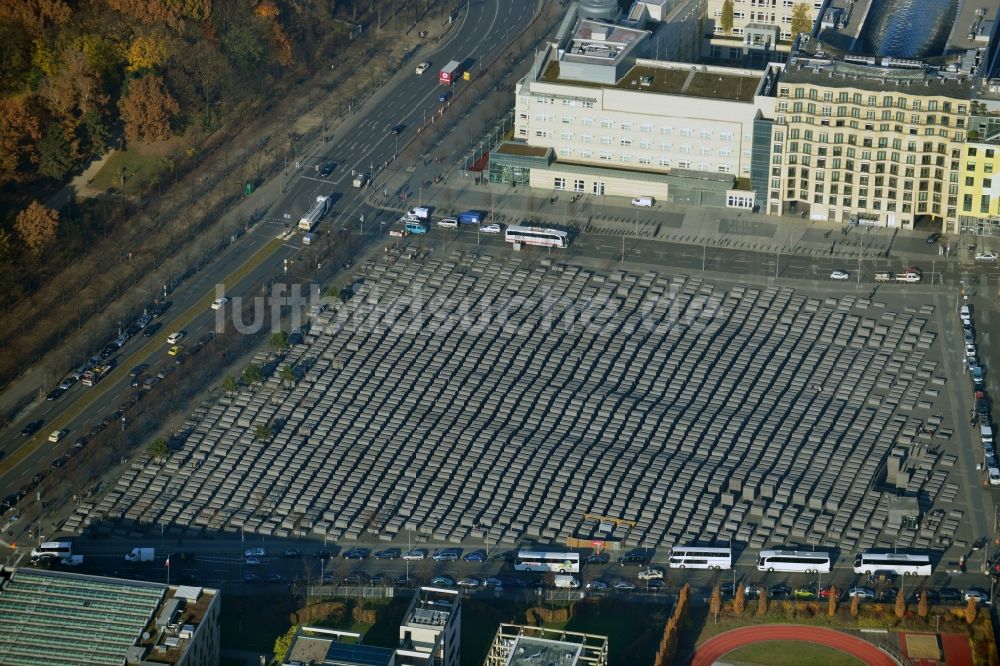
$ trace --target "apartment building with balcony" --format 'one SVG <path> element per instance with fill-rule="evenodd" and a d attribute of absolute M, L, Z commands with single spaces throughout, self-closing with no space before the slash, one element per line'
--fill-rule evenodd
<path fill-rule="evenodd" d="M 766 63 L 770 61 L 783 61 L 790 50 L 793 41 L 792 26 L 796 6 L 801 5 L 801 10 L 812 26 L 821 13 L 827 0 L 707 0 L 706 15 L 706 38 L 701 55 L 715 61 L 728 61 L 743 64 Z M 732 15 L 732 25 L 728 29 L 723 18 L 726 8 L 727 1 L 731 3 Z"/>

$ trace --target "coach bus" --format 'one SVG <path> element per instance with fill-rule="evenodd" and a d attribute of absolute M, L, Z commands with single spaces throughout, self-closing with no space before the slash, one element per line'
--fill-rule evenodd
<path fill-rule="evenodd" d="M 552 572 L 561 574 L 580 573 L 580 555 L 575 552 L 548 552 L 520 550 L 513 568 L 517 571 L 544 572 Z"/>
<path fill-rule="evenodd" d="M 902 575 L 912 575 L 929 576 L 932 572 L 932 566 L 929 556 L 925 554 L 904 554 L 883 552 L 867 551 L 858 555 L 854 563 L 854 573 L 859 574 L 871 574 L 878 570 L 887 570 Z"/>
<path fill-rule="evenodd" d="M 568 246 L 568 233 L 558 230 L 533 227 L 511 225 L 506 230 L 505 241 L 511 243 L 519 243 L 530 245 L 564 248 Z"/>
<path fill-rule="evenodd" d="M 758 571 L 780 572 L 830 573 L 831 568 L 831 558 L 829 553 L 818 551 L 798 551 L 764 550 L 759 553 L 757 567 Z"/>
<path fill-rule="evenodd" d="M 670 567 L 679 568 L 710 569 L 730 569 L 732 565 L 732 550 L 727 547 L 675 546 L 670 550 L 668 562 Z"/>
<path fill-rule="evenodd" d="M 72 542 L 44 542 L 31 551 L 31 559 L 38 559 L 49 558 L 58 559 L 63 559 L 72 557 Z"/>

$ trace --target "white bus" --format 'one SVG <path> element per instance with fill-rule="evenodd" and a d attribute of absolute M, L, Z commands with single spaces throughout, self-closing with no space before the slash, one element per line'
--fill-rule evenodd
<path fill-rule="evenodd" d="M 929 576 L 932 572 L 932 566 L 929 556 L 924 554 L 904 554 L 868 551 L 858 555 L 854 563 L 854 573 L 859 574 L 871 574 L 878 570 L 886 570 L 903 575 L 914 575 Z"/>
<path fill-rule="evenodd" d="M 831 556 L 825 552 L 804 551 L 760 550 L 756 568 L 760 571 L 777 572 L 829 573 L 831 569 Z"/>
<path fill-rule="evenodd" d="M 50 558 L 55 558 L 62 559 L 72 557 L 72 542 L 44 542 L 36 548 L 31 551 L 31 558 L 35 559 Z"/>
<path fill-rule="evenodd" d="M 678 546 L 671 549 L 668 561 L 669 567 L 682 568 L 709 569 L 730 569 L 732 565 L 732 552 L 730 548 L 724 547 Z"/>
<path fill-rule="evenodd" d="M 546 572 L 552 572 L 561 574 L 580 573 L 580 557 L 578 552 L 547 552 L 522 550 L 518 554 L 514 566 L 515 571 Z"/>
<path fill-rule="evenodd" d="M 552 247 L 563 248 L 568 247 L 568 232 L 552 229 L 512 225 L 507 228 L 505 234 L 505 242 Z"/>

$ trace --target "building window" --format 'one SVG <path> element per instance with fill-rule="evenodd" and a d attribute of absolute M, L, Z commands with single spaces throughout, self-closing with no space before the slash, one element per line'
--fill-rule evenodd
<path fill-rule="evenodd" d="M 630 121 L 625 121 L 621 122 L 621 129 L 626 130 L 632 130 L 634 127 L 634 123 Z"/>
<path fill-rule="evenodd" d="M 574 192 L 584 192 L 584 181 L 580 179 L 576 179 L 574 182 Z"/>
<path fill-rule="evenodd" d="M 608 136 L 604 135 L 606 136 L 601 136 L 600 141 L 601 145 L 612 145 L 612 141 L 613 141 L 612 137 Z"/>
<path fill-rule="evenodd" d="M 630 138 L 625 137 L 620 140 L 620 145 L 623 146 L 631 146 L 632 142 Z"/>
<path fill-rule="evenodd" d="M 679 160 L 678 163 L 678 168 L 685 169 L 689 169 L 691 166 L 691 162 L 687 160 Z"/>
<path fill-rule="evenodd" d="M 703 139 L 711 139 L 712 137 L 712 133 L 710 130 L 706 129 L 702 129 L 700 133 L 700 137 Z"/>
<path fill-rule="evenodd" d="M 560 138 L 565 141 L 570 141 L 573 137 L 573 133 L 571 132 L 563 132 L 560 134 Z"/>
<path fill-rule="evenodd" d="M 572 155 L 573 151 L 571 148 L 565 147 L 559 148 L 558 153 L 560 157 L 569 157 Z"/>
<path fill-rule="evenodd" d="M 581 136 L 581 142 L 586 143 L 591 143 L 593 139 L 593 135 L 586 135 L 586 134 Z"/>
<path fill-rule="evenodd" d="M 587 108 L 589 109 L 594 108 L 594 102 L 592 101 L 584 101 L 582 102 L 582 106 L 583 108 Z"/>
<path fill-rule="evenodd" d="M 586 158 L 588 159 L 592 157 L 592 151 L 588 149 L 582 149 L 578 152 L 581 158 Z"/>
<path fill-rule="evenodd" d="M 644 133 L 651 133 L 652 131 L 652 125 L 650 124 L 644 124 L 640 125 L 640 131 Z"/>
<path fill-rule="evenodd" d="M 673 128 L 668 126 L 664 126 L 660 128 L 660 131 L 661 135 L 666 135 L 668 136 L 672 134 L 672 132 Z"/>
<path fill-rule="evenodd" d="M 613 123 L 612 121 L 607 119 L 603 119 L 602 121 L 601 119 L 601 127 L 604 128 L 609 128 L 613 127 Z"/>
<path fill-rule="evenodd" d="M 651 158 L 648 156 L 640 156 L 638 159 L 638 163 L 642 165 L 651 165 Z"/>
<path fill-rule="evenodd" d="M 599 159 L 606 161 L 611 161 L 613 158 L 612 153 L 606 151 L 602 151 L 599 155 Z"/>
<path fill-rule="evenodd" d="M 660 158 L 659 161 L 659 165 L 662 167 L 671 167 L 671 160 L 667 158 Z"/>
<path fill-rule="evenodd" d="M 691 137 L 694 131 L 690 128 L 681 128 L 680 131 L 680 135 L 684 137 Z"/>
<path fill-rule="evenodd" d="M 582 119 L 582 124 L 585 126 L 593 126 L 594 121 L 593 118 L 590 118 L 586 117 Z"/>
<path fill-rule="evenodd" d="M 554 180 L 554 190 L 565 191 L 566 182 L 565 178 L 560 177 L 556 177 Z"/>
<path fill-rule="evenodd" d="M 562 117 L 562 123 L 571 125 L 574 124 L 574 118 L 572 117 Z"/>
<path fill-rule="evenodd" d="M 663 151 L 671 151 L 672 149 L 672 144 L 670 143 L 661 143 L 659 148 Z"/>
<path fill-rule="evenodd" d="M 623 163 L 629 163 L 632 161 L 630 155 L 624 155 L 624 154 L 620 156 L 620 161 Z"/>

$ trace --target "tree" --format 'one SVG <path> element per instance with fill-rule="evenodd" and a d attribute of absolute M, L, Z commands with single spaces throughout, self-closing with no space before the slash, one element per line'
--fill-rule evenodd
<path fill-rule="evenodd" d="M 721 593 L 719 585 L 715 585 L 712 594 L 710 601 L 710 607 L 709 612 L 715 619 L 717 621 L 721 606 Z"/>
<path fill-rule="evenodd" d="M 969 597 L 965 610 L 965 617 L 967 624 L 971 625 L 975 623 L 978 614 L 977 601 L 974 597 Z"/>
<path fill-rule="evenodd" d="M 243 378 L 248 384 L 253 385 L 260 383 L 263 378 L 260 367 L 255 364 L 250 364 L 245 369 L 243 373 Z"/>
<path fill-rule="evenodd" d="M 859 613 L 860 596 L 856 594 L 852 597 L 850 609 L 850 613 L 852 618 L 857 618 Z"/>
<path fill-rule="evenodd" d="M 153 73 L 147 73 L 141 77 L 130 81 L 127 92 L 119 101 L 119 107 L 125 127 L 126 139 L 150 142 L 168 139 L 172 134 L 170 123 L 172 117 L 180 112 L 180 107 L 166 89 L 162 79 Z"/>
<path fill-rule="evenodd" d="M 230 375 L 224 379 L 221 387 L 223 391 L 227 394 L 232 394 L 237 392 L 238 388 L 238 384 L 237 380 L 234 376 Z"/>
<path fill-rule="evenodd" d="M 811 33 L 812 27 L 812 18 L 809 4 L 805 2 L 800 2 L 793 6 L 790 31 L 793 39 L 800 33 Z"/>
<path fill-rule="evenodd" d="M 767 588 L 762 585 L 758 589 L 759 594 L 758 601 L 758 615 L 764 615 L 767 611 L 768 604 L 767 599 Z"/>
<path fill-rule="evenodd" d="M 156 438 L 147 446 L 147 453 L 155 460 L 159 461 L 165 459 L 169 453 L 169 449 L 166 441 L 162 438 Z"/>
<path fill-rule="evenodd" d="M 917 611 L 917 615 L 922 619 L 926 619 L 929 611 L 928 604 L 928 595 L 926 590 L 922 590 L 920 594 Z"/>
<path fill-rule="evenodd" d="M 279 352 L 280 352 L 289 347 L 289 337 L 287 333 L 283 331 L 278 331 L 271 336 L 269 340 L 269 345 Z"/>
<path fill-rule="evenodd" d="M 746 598 L 744 585 L 740 584 L 737 587 L 734 598 L 733 607 L 733 611 L 736 616 L 741 615 L 745 608 Z"/>
<path fill-rule="evenodd" d="M 734 16 L 733 0 L 724 0 L 721 11 L 720 22 L 720 27 L 726 35 L 731 34 L 733 26 Z"/>
<path fill-rule="evenodd" d="M 286 364 L 282 368 L 279 372 L 279 377 L 283 384 L 290 386 L 294 384 L 296 378 L 295 373 L 291 366 Z"/>
<path fill-rule="evenodd" d="M 35 257 L 40 256 L 42 252 L 55 238 L 58 230 L 59 222 L 58 213 L 51 209 L 47 208 L 37 201 L 33 201 L 28 207 L 17 215 L 14 227 L 21 239 Z"/>
<path fill-rule="evenodd" d="M 134 72 L 152 69 L 165 61 L 169 55 L 165 40 L 162 36 L 150 34 L 143 34 L 133 39 L 127 50 L 127 56 L 128 64 L 126 68 L 128 72 Z"/>
<path fill-rule="evenodd" d="M 94 110 L 87 110 L 81 118 L 81 126 L 87 149 L 90 154 L 96 156 L 103 154 L 107 148 L 110 135 L 110 130 L 103 120 L 100 114 Z"/>
<path fill-rule="evenodd" d="M 273 651 L 274 653 L 275 663 L 284 663 L 292 642 L 299 629 L 300 625 L 292 625 L 285 634 L 276 638 Z"/>
<path fill-rule="evenodd" d="M 829 591 L 827 615 L 831 618 L 836 616 L 839 592 L 836 586 L 831 586 Z"/>
<path fill-rule="evenodd" d="M 254 435 L 255 439 L 259 441 L 268 441 L 274 436 L 271 427 L 266 424 L 260 424 L 255 428 Z"/>
<path fill-rule="evenodd" d="M 905 617 L 906 611 L 905 595 L 901 589 L 897 596 L 895 606 L 895 614 L 897 618 L 901 620 Z"/>
<path fill-rule="evenodd" d="M 334 299 L 341 299 L 341 291 L 337 286 L 331 285 L 325 290 L 324 295 L 329 298 Z"/>
<path fill-rule="evenodd" d="M 38 172 L 56 180 L 62 180 L 67 173 L 72 169 L 74 163 L 72 146 L 67 139 L 63 127 L 57 123 L 52 123 L 38 147 L 39 159 Z"/>
<path fill-rule="evenodd" d="M 30 172 L 29 165 L 38 162 L 37 144 L 42 138 L 41 128 L 32 98 L 26 95 L 0 98 L 0 183 L 13 183 L 23 181 Z"/>

